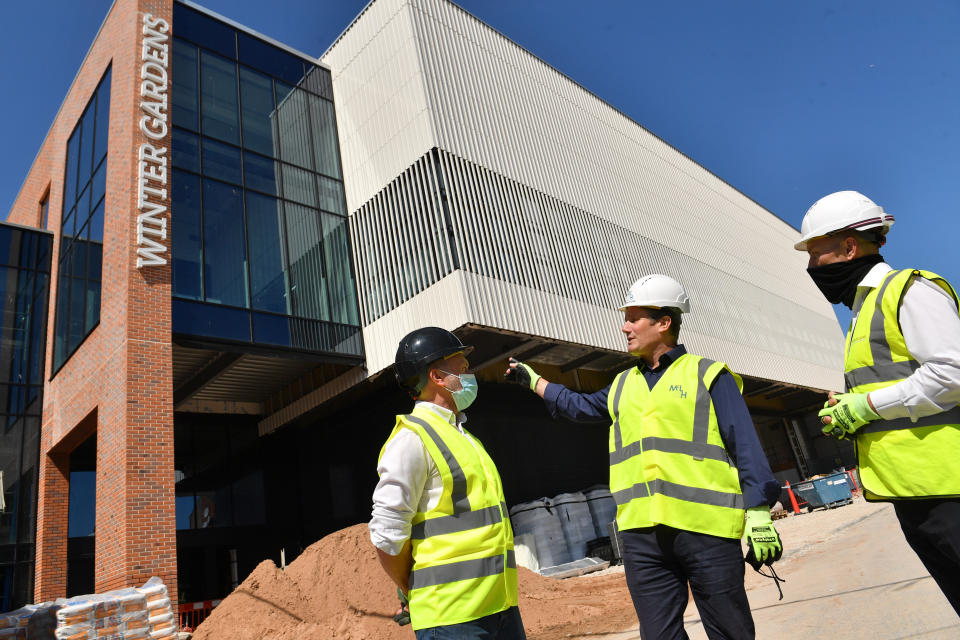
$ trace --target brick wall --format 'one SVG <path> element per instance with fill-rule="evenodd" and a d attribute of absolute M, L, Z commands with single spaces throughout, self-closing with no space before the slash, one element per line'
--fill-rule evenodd
<path fill-rule="evenodd" d="M 66 589 L 68 454 L 93 429 L 97 439 L 96 546 L 96 586 L 98 591 L 139 584 L 151 576 L 161 576 L 176 602 L 176 546 L 174 486 L 170 267 L 136 268 L 137 152 L 144 138 L 139 129 L 140 49 L 143 12 L 172 22 L 172 0 L 116 0 L 79 71 L 8 216 L 9 222 L 37 226 L 40 220 L 39 203 L 49 187 L 50 209 L 48 226 L 56 235 L 54 255 L 58 255 L 66 142 L 105 70 L 112 64 L 112 77 L 100 324 L 45 387 L 41 443 L 35 597 L 38 602 L 65 595 Z M 58 266 L 54 259 L 45 367 L 50 374 Z M 169 135 L 165 141 L 153 143 L 169 147 Z"/>

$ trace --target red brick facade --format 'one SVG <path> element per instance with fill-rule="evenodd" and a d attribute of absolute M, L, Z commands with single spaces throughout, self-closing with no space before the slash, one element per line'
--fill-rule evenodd
<path fill-rule="evenodd" d="M 96 536 L 96 587 L 98 591 L 139 584 L 154 575 L 163 579 L 176 602 L 177 576 L 175 514 L 170 265 L 137 269 L 137 178 L 139 145 L 146 140 L 140 130 L 141 33 L 144 12 L 172 23 L 172 0 L 117 0 L 93 43 L 27 177 L 7 221 L 34 226 L 39 225 L 39 205 L 49 187 L 49 229 L 55 232 L 54 256 L 58 255 L 66 147 L 68 138 L 107 67 L 112 65 L 112 77 L 100 323 L 45 388 L 39 474 L 35 598 L 39 602 L 66 595 L 69 453 L 90 434 L 97 433 Z M 53 259 L 45 370 L 51 374 L 58 263 Z M 165 141 L 152 141 L 169 149 L 169 134 Z"/>

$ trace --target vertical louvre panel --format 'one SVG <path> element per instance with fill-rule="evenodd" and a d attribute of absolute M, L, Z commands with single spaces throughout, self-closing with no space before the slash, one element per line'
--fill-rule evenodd
<path fill-rule="evenodd" d="M 792 251 L 796 231 L 723 181 L 512 42 L 446 0 L 376 0 L 323 57 L 333 69 L 349 211 L 364 218 L 353 241 L 358 265 L 363 262 L 362 286 L 364 322 L 368 329 L 387 313 L 410 301 L 404 320 L 432 318 L 433 311 L 415 300 L 458 268 L 457 291 L 470 300 L 464 309 L 442 317 L 609 348 L 622 348 L 615 311 L 628 285 L 641 274 L 659 272 L 677 277 L 689 291 L 694 312 L 683 320 L 690 347 L 726 360 L 747 374 L 824 388 L 834 386 L 841 333 L 830 308 L 803 272 L 804 256 Z M 393 330 L 386 323 L 376 329 L 382 337 Z M 375 251 L 376 261 L 359 255 Z"/>

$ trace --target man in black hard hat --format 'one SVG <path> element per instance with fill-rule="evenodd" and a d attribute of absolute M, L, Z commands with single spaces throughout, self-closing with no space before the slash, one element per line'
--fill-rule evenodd
<path fill-rule="evenodd" d="M 401 591 L 401 602 L 408 600 L 409 618 L 417 638 L 488 638 L 492 640 L 526 639 L 518 607 L 517 576 L 512 534 L 501 483 L 495 464 L 477 439 L 464 428 L 464 412 L 477 396 L 477 381 L 469 371 L 467 356 L 472 349 L 450 332 L 433 326 L 415 330 L 401 340 L 394 363 L 397 382 L 417 401 L 411 414 L 397 416 L 395 427 L 380 452 L 378 472 L 381 478 L 373 494 L 373 515 L 368 527 L 382 566 Z"/>

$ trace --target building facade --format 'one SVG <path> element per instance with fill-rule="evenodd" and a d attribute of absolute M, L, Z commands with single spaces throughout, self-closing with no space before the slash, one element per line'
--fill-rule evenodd
<path fill-rule="evenodd" d="M 745 394 L 772 465 L 785 479 L 805 476 L 851 453 L 819 437 L 810 417 L 824 389 L 841 388 L 840 331 L 831 309 L 806 277 L 792 248 L 797 230 L 448 0 L 374 0 L 318 60 L 186 1 L 116 0 L 83 62 L 7 218 L 35 250 L 7 271 L 30 274 L 29 336 L 16 338 L 27 373 L 12 368 L 6 383 L 19 394 L 8 415 L 21 429 L 0 442 L 4 474 L 24 478 L 2 495 L 17 506 L 0 559 L 7 606 L 134 584 L 159 575 L 180 602 L 221 598 L 264 558 L 292 558 L 323 534 L 367 519 L 377 454 L 397 415 L 410 407 L 389 373 L 398 338 L 421 325 L 445 326 L 476 347 L 471 359 L 484 385 L 469 421 L 498 461 L 510 503 L 603 483 L 606 478 L 606 433 L 552 422 L 537 398 L 500 380 L 508 356 L 528 359 L 552 379 L 582 390 L 600 389 L 633 361 L 622 349 L 618 305 L 629 284 L 642 273 L 667 272 L 688 287 L 693 307 L 681 334 L 690 349 L 728 363 L 746 378 Z"/>

